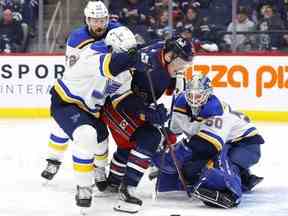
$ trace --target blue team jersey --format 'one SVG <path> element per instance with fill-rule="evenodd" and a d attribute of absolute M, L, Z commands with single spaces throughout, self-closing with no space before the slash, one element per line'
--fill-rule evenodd
<path fill-rule="evenodd" d="M 153 88 L 155 93 L 156 99 L 160 98 L 171 83 L 172 79 L 167 70 L 167 67 L 164 65 L 162 49 L 164 44 L 163 42 L 159 42 L 154 44 L 143 49 L 149 56 L 151 68 L 147 68 L 143 63 L 139 63 L 135 66 L 136 70 L 142 72 L 136 72 L 133 77 L 132 84 L 132 88 L 135 93 L 142 96 L 142 97 L 147 104 L 149 104 L 153 101 L 152 98 L 151 88 L 148 79 L 147 74 L 147 70 L 152 70 L 149 72 L 151 77 Z"/>

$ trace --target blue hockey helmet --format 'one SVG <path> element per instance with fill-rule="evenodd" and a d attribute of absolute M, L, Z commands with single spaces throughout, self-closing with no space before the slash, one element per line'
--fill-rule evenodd
<path fill-rule="evenodd" d="M 202 73 L 196 73 L 192 75 L 192 79 L 190 80 L 186 80 L 185 98 L 192 111 L 192 114 L 197 115 L 202 105 L 206 104 L 210 96 L 212 95 L 213 91 L 210 80 L 207 76 Z"/>
<path fill-rule="evenodd" d="M 174 55 L 173 59 L 177 58 L 178 57 L 184 60 L 185 61 L 192 61 L 193 53 L 192 43 L 188 40 L 179 35 L 176 35 L 171 38 L 166 40 L 165 43 L 164 48 L 164 52 L 166 53 L 171 51 Z"/>

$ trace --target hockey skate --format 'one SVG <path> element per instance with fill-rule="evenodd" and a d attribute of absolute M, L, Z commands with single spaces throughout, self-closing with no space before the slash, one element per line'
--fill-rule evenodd
<path fill-rule="evenodd" d="M 61 163 L 61 162 L 56 160 L 50 159 L 46 159 L 48 163 L 46 167 L 42 173 L 41 172 L 41 176 L 47 180 L 52 180 L 57 173 L 60 167 Z"/>
<path fill-rule="evenodd" d="M 128 186 L 122 183 L 119 188 L 119 197 L 116 206 L 114 206 L 114 210 L 117 211 L 129 213 L 136 213 L 139 211 L 142 204 L 142 201 L 138 198 L 134 196 L 134 192 L 135 188 L 136 187 Z"/>
<path fill-rule="evenodd" d="M 108 183 L 107 185 L 107 180 L 105 171 L 105 167 L 95 167 L 94 174 L 95 172 L 95 185 L 98 189 L 101 192 L 105 191 L 105 188 L 106 190 Z"/>
<path fill-rule="evenodd" d="M 77 206 L 87 208 L 91 206 L 92 196 L 92 186 L 83 187 L 79 186 L 77 186 L 77 192 L 75 197 L 76 203 Z"/>
<path fill-rule="evenodd" d="M 118 193 L 119 189 L 119 185 L 117 184 L 109 183 L 109 182 L 108 180 L 108 184 L 106 190 L 107 192 L 108 190 L 108 192 L 113 194 Z"/>
<path fill-rule="evenodd" d="M 242 171 L 241 174 L 242 187 L 243 191 L 250 191 L 257 185 L 261 182 L 262 182 L 264 178 L 262 177 L 260 177 L 252 174 L 251 175 L 249 171 Z"/>

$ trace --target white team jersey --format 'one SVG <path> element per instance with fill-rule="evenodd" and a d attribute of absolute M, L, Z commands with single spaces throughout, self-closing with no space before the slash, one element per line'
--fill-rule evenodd
<path fill-rule="evenodd" d="M 247 118 L 244 114 L 237 112 L 231 110 L 230 106 L 217 98 L 213 95 L 210 101 L 207 102 L 207 107 L 203 108 L 204 112 L 200 113 L 200 117 L 195 121 L 191 121 L 191 116 L 189 112 L 189 108 L 184 95 L 180 95 L 175 101 L 170 127 L 172 131 L 178 134 L 184 133 L 188 138 L 196 134 L 201 137 L 213 143 L 219 151 L 221 149 L 224 143 L 230 142 L 234 142 L 243 138 L 255 135 L 258 133 L 255 127 Z"/>
<path fill-rule="evenodd" d="M 83 109 L 92 113 L 97 113 L 104 104 L 107 97 L 116 94 L 121 94 L 130 92 L 130 84 L 132 77 L 129 71 L 124 72 L 114 77 L 109 70 L 109 65 L 111 58 L 111 54 L 100 52 L 90 47 L 84 49 L 81 53 L 77 55 L 77 58 L 74 63 L 66 67 L 66 71 L 62 79 L 57 81 L 54 87 L 61 99 L 69 103 L 75 103 Z M 104 47 L 100 47 L 101 52 Z"/>

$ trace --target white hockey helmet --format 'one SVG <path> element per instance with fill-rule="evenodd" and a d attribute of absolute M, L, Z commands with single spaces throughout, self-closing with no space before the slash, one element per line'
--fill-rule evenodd
<path fill-rule="evenodd" d="M 91 18 L 103 18 L 107 17 L 108 19 L 109 14 L 108 10 L 105 5 L 102 1 L 89 1 L 86 6 L 84 10 L 84 14 L 86 18 L 90 17 Z"/>
<path fill-rule="evenodd" d="M 125 52 L 129 50 L 129 49 L 137 46 L 137 44 L 136 39 L 134 35 L 128 28 L 124 26 L 121 26 L 110 30 L 107 34 L 107 35 L 105 39 L 105 44 L 112 47 L 113 51 L 116 52 Z"/>

